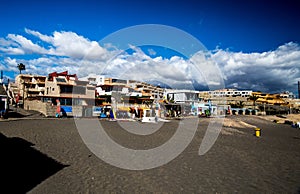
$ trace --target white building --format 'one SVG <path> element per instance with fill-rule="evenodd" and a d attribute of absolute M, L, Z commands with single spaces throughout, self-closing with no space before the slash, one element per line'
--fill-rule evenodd
<path fill-rule="evenodd" d="M 199 101 L 199 91 L 191 90 L 184 90 L 170 89 L 166 89 L 164 93 L 164 98 L 170 101 L 174 101 L 176 103 L 189 103 Z"/>
<path fill-rule="evenodd" d="M 105 81 L 105 77 L 104 75 L 100 75 L 92 74 L 90 75 L 89 75 L 86 77 L 79 78 L 79 80 L 84 81 L 88 81 L 90 85 L 98 86 L 103 85 L 104 85 Z"/>
<path fill-rule="evenodd" d="M 244 90 L 228 89 L 219 89 L 221 90 L 207 91 L 207 92 L 210 97 L 248 97 L 252 95 L 252 90 Z"/>

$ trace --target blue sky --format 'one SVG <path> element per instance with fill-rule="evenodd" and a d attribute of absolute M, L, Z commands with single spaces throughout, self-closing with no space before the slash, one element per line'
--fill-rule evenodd
<path fill-rule="evenodd" d="M 58 50 L 51 54 L 26 48 L 20 44 L 20 36 L 41 47 L 36 49 L 55 47 L 52 42 L 42 40 L 34 31 L 47 36 L 54 37 L 54 33 L 71 32 L 90 41 L 98 41 L 110 34 L 126 27 L 143 24 L 162 24 L 178 28 L 190 34 L 202 42 L 207 49 L 212 52 L 212 56 L 217 62 L 224 76 L 226 86 L 248 89 L 256 89 L 271 92 L 286 90 L 296 91 L 295 81 L 300 79 L 299 59 L 300 27 L 299 23 L 300 15 L 300 2 L 296 0 L 272 1 L 260 0 L 244 1 L 233 0 L 221 1 L 205 1 L 197 0 L 173 1 L 169 0 L 151 1 L 90 0 L 80 1 L 24 1 L 2 0 L 0 10 L 0 22 L 1 26 L 0 37 L 0 48 L 7 48 L 0 50 L 0 62 L 1 68 L 11 78 L 19 72 L 11 67 L 13 63 L 23 62 L 28 64 L 28 73 L 40 73 L 39 68 L 46 68 L 31 60 L 36 59 L 42 61 L 56 59 L 47 63 L 47 70 L 60 70 L 57 65 L 79 74 L 76 69 L 56 61 L 63 55 L 57 55 Z M 171 58 L 164 49 L 155 49 L 152 58 L 161 56 Z M 16 53 L 8 52 L 8 47 L 17 48 L 26 52 Z M 255 74 L 255 64 L 258 59 L 264 61 L 256 67 L 260 72 L 259 76 Z M 285 75 L 281 72 L 287 73 L 286 80 L 278 80 L 278 75 Z M 74 55 L 64 55 L 68 59 L 73 59 Z M 246 76 L 249 72 L 249 67 L 253 67 L 250 76 Z M 138 56 L 142 54 L 151 55 L 144 50 Z M 163 59 L 165 65 L 171 62 Z M 52 69 L 50 62 L 55 63 Z M 262 71 L 269 75 L 262 75 L 261 71 Z M 266 77 L 270 78 L 264 81 Z"/>

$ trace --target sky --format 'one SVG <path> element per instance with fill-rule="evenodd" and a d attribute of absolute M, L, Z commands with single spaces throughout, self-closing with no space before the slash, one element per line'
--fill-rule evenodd
<path fill-rule="evenodd" d="M 216 1 L 187 0 L 183 1 L 159 0 L 146 1 L 136 0 L 110 0 L 60 1 L 56 0 L 34 1 L 1 0 L 0 13 L 0 68 L 6 77 L 12 80 L 18 73 L 17 64 L 22 63 L 26 65 L 26 69 L 23 73 L 39 74 L 46 75 L 54 71 L 68 71 L 82 77 L 92 74 L 105 73 L 110 76 L 162 82 L 177 88 L 192 86 L 197 89 L 234 88 L 274 93 L 288 90 L 296 93 L 297 88 L 296 84 L 300 79 L 300 1 L 296 0 L 273 1 L 262 0 L 240 1 L 236 0 Z M 114 38 L 115 42 L 102 42 L 105 38 L 115 33 L 134 26 L 149 24 L 162 25 L 172 27 L 171 32 L 165 32 L 161 30 L 158 34 L 144 33 L 138 30 L 139 33 L 126 38 L 128 48 L 118 47 L 120 33 Z M 180 44 L 187 46 L 197 44 L 197 40 L 205 47 L 188 55 L 178 48 Z M 143 43 L 154 42 L 159 37 L 161 42 L 169 40 L 162 45 L 168 48 L 157 45 L 135 45 L 134 41 L 141 38 Z M 187 35 L 196 39 L 191 42 L 184 40 Z"/>

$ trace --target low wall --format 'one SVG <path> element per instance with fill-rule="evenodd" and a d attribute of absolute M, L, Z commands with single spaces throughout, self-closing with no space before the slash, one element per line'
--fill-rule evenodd
<path fill-rule="evenodd" d="M 58 107 L 49 102 L 43 102 L 39 100 L 25 100 L 24 105 L 24 109 L 27 110 L 32 110 L 37 111 L 41 113 L 47 117 L 55 117 L 56 115 L 56 108 Z M 83 117 L 81 116 L 92 117 L 93 115 L 93 107 L 73 106 L 61 106 L 61 108 L 65 110 L 62 112 L 66 115 L 63 116 L 73 117 L 71 116 L 78 117 Z"/>
<path fill-rule="evenodd" d="M 24 105 L 24 109 L 27 110 L 33 110 L 37 111 L 41 113 L 47 117 L 55 117 L 56 110 L 56 106 L 52 106 L 52 104 L 48 102 L 43 102 L 39 100 L 25 100 Z"/>
<path fill-rule="evenodd" d="M 73 106 L 72 109 L 72 113 L 69 113 L 73 115 L 71 116 L 78 117 L 82 117 L 83 115 L 83 107 L 81 106 Z"/>

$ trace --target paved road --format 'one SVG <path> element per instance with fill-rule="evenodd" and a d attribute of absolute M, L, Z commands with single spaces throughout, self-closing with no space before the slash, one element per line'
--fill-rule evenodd
<path fill-rule="evenodd" d="M 83 142 L 72 119 L 40 119 L 0 122 L 0 132 L 2 136 L 1 160 L 5 161 L 6 166 L 1 165 L 2 171 L 7 171 L 6 175 L 10 177 L 13 172 L 20 179 L 9 179 L 5 182 L 6 188 L 16 191 L 35 193 L 147 193 L 232 193 L 300 193 L 300 130 L 283 124 L 277 124 L 254 117 L 238 116 L 233 118 L 262 128 L 262 138 L 253 137 L 253 129 L 249 128 L 239 129 L 239 133 L 221 133 L 211 150 L 203 156 L 198 156 L 198 150 L 204 135 L 209 119 L 201 119 L 195 137 L 185 151 L 176 158 L 167 164 L 153 169 L 141 171 L 133 171 L 121 169 L 105 163 L 90 152 Z M 174 121 L 164 124 L 160 130 L 151 135 L 141 136 L 129 134 L 120 128 L 117 122 L 110 122 L 106 121 L 102 123 L 111 137 L 117 142 L 127 147 L 147 149 L 160 145 L 169 139 L 174 133 L 179 121 Z M 14 167 L 18 164 L 23 167 L 15 171 Z M 14 187 L 8 186 L 13 181 Z M 26 183 L 28 187 L 20 187 Z M 18 155 L 12 157 L 12 152 Z M 7 177 L 1 177 L 2 181 Z"/>

